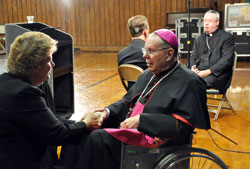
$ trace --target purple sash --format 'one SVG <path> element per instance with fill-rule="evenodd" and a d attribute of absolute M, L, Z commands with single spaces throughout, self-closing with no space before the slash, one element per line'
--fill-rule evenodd
<path fill-rule="evenodd" d="M 153 138 L 143 133 L 138 131 L 135 129 L 118 129 L 106 128 L 105 130 L 111 135 L 122 142 L 127 144 L 132 145 L 144 147 L 155 148 L 165 143 L 168 140 L 164 140 L 164 141 L 157 138 L 158 137 Z M 144 109 L 145 106 L 142 103 L 138 102 L 137 103 L 134 108 L 130 117 L 132 117 L 142 113 Z"/>

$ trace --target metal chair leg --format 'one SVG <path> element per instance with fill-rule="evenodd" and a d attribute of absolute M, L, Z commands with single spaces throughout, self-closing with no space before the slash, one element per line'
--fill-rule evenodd
<path fill-rule="evenodd" d="M 222 107 L 222 105 L 225 99 L 225 95 L 224 94 L 218 106 L 218 108 L 213 120 L 217 120 L 219 114 Z"/>
<path fill-rule="evenodd" d="M 236 114 L 235 110 L 234 109 L 229 101 L 225 95 L 225 101 L 228 105 L 234 114 Z"/>

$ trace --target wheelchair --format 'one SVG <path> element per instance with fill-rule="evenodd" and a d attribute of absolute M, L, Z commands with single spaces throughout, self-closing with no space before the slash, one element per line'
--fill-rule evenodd
<path fill-rule="evenodd" d="M 191 147 L 191 145 L 187 145 L 179 146 L 168 148 L 155 148 L 155 149 L 139 147 L 130 145 L 123 145 L 122 152 L 121 161 L 121 165 L 120 169 L 229 169 L 226 165 L 218 156 L 211 152 L 207 150 L 201 148 Z"/>

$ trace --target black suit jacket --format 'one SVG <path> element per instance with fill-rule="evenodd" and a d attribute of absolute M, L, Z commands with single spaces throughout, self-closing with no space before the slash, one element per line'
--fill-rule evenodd
<path fill-rule="evenodd" d="M 141 49 L 144 48 L 145 44 L 145 42 L 143 40 L 139 39 L 133 39 L 130 44 L 130 45 L 118 52 L 118 66 L 122 64 L 133 64 L 138 66 L 145 70 L 146 68 L 147 70 L 147 65 L 145 59 L 143 58 L 143 54 Z"/>
<path fill-rule="evenodd" d="M 219 29 L 214 34 L 212 38 L 212 43 L 213 44 L 209 43 L 211 50 L 211 54 L 209 60 L 209 67 L 212 72 L 212 75 L 216 77 L 215 88 L 222 91 L 228 88 L 229 87 L 232 75 L 232 70 L 233 62 L 235 47 L 234 39 L 232 35 L 226 32 Z M 200 57 L 203 53 L 205 49 L 206 45 L 206 34 L 204 33 L 201 35 L 195 40 L 193 49 L 192 54 L 190 57 L 190 68 L 194 65 L 198 64 L 200 60 Z"/>
<path fill-rule="evenodd" d="M 86 129 L 85 123 L 84 122 L 69 124 L 64 124 L 59 120 L 57 118 L 48 107 L 44 92 L 38 88 L 31 85 L 26 79 L 15 76 L 8 73 L 0 74 L 0 149 L 0 168 L 9 169 L 45 169 L 52 168 L 52 166 L 46 157 L 46 153 L 49 145 L 59 145 L 71 143 L 79 143 L 82 135 Z"/>
<path fill-rule="evenodd" d="M 141 39 L 133 39 L 130 44 L 125 48 L 118 52 L 118 66 L 120 66 L 122 64 L 131 64 L 136 65 L 140 67 L 144 70 L 148 68 L 146 62 L 146 61 L 143 57 L 142 48 L 144 48 L 145 44 L 145 42 Z M 133 86 L 134 82 L 128 82 L 128 89 L 129 89 Z"/>

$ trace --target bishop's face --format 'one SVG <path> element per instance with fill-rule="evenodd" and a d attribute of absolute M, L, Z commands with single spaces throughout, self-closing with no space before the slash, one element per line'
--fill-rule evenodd
<path fill-rule="evenodd" d="M 206 13 L 204 17 L 204 24 L 203 22 L 204 26 L 204 29 L 207 34 L 210 34 L 214 32 L 218 29 L 219 25 L 219 20 L 216 20 L 216 14 L 212 13 Z"/>
<path fill-rule="evenodd" d="M 149 36 L 146 41 L 145 46 L 144 59 L 146 59 L 146 61 L 149 71 L 150 71 L 156 75 L 161 73 L 162 72 L 167 69 L 168 65 L 169 58 L 168 57 L 169 54 L 168 53 L 169 48 L 164 48 L 160 47 L 158 39 L 152 36 Z"/>

